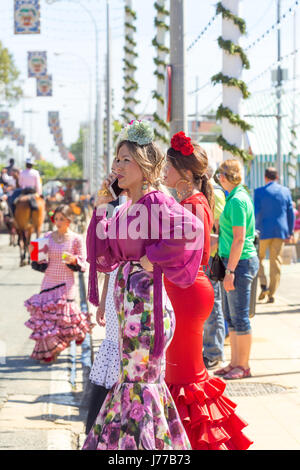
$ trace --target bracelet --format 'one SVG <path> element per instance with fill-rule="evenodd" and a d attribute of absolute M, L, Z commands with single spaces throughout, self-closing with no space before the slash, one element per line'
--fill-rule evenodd
<path fill-rule="evenodd" d="M 227 268 L 226 268 L 225 271 L 226 274 L 233 274 L 236 272 L 231 270 Z"/>
<path fill-rule="evenodd" d="M 108 196 L 110 195 L 110 191 L 107 189 L 101 189 L 103 190 L 98 190 L 98 194 L 97 192 L 98 196 L 102 197 L 100 196 Z"/>

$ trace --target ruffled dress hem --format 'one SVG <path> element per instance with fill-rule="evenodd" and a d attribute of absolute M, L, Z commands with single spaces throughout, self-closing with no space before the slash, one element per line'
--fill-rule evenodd
<path fill-rule="evenodd" d="M 81 312 L 76 302 L 72 299 L 67 299 L 65 284 L 61 284 L 34 295 L 25 301 L 24 304 L 30 314 L 29 320 L 25 322 L 25 326 L 33 330 L 30 338 L 36 341 L 35 347 L 31 357 L 38 360 L 49 359 L 55 356 L 68 347 L 71 341 L 75 340 L 77 343 L 81 343 L 84 339 L 87 332 L 90 332 L 93 326 L 90 320 L 90 316 Z"/>
<path fill-rule="evenodd" d="M 235 413 L 236 404 L 227 397 L 223 395 L 226 385 L 221 379 L 214 377 L 208 377 L 208 379 L 200 383 L 184 384 L 168 384 L 168 386 L 190 441 L 193 450 L 247 450 L 253 442 L 243 434 L 242 430 L 248 424 Z"/>

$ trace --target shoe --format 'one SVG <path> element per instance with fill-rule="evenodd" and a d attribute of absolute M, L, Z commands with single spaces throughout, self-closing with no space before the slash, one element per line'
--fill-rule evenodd
<path fill-rule="evenodd" d="M 233 380 L 246 378 L 251 377 L 251 375 L 250 368 L 246 369 L 240 366 L 237 366 L 233 368 L 232 367 L 231 371 L 224 375 L 223 376 L 222 378 L 226 380 Z"/>
<path fill-rule="evenodd" d="M 274 303 L 275 302 L 275 298 L 271 296 L 269 296 L 267 303 Z"/>
<path fill-rule="evenodd" d="M 203 359 L 206 369 L 212 369 L 218 366 L 220 362 L 218 359 L 214 360 L 211 360 L 206 357 L 203 357 Z"/>
<path fill-rule="evenodd" d="M 230 372 L 234 367 L 229 364 L 225 367 L 219 369 L 215 371 L 214 370 L 214 375 L 221 376 L 223 376 Z"/>
<path fill-rule="evenodd" d="M 265 298 L 269 293 L 269 289 L 265 286 L 261 286 L 261 292 L 258 298 L 258 300 L 264 300 Z"/>

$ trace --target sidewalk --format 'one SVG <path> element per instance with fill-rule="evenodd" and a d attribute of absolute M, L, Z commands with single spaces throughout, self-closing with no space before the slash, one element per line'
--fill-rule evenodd
<path fill-rule="evenodd" d="M 244 432 L 255 441 L 252 450 L 300 450 L 300 299 L 300 263 L 282 266 L 282 276 L 275 304 L 257 303 L 255 317 L 251 320 L 253 331 L 253 342 L 250 362 L 252 377 L 244 380 L 227 382 L 227 395 L 238 404 L 237 413 L 250 424 Z M 226 359 L 230 357 L 230 346 L 225 346 Z"/>
<path fill-rule="evenodd" d="M 251 450 L 300 450 L 300 306 L 300 263 L 282 266 L 282 278 L 275 304 L 257 303 L 256 314 L 252 320 L 253 336 L 253 343 L 251 357 L 251 365 L 252 377 L 244 380 L 227 382 L 226 393 L 237 405 L 237 413 L 250 424 L 245 429 L 245 433 L 254 440 Z M 96 353 L 102 340 L 105 336 L 105 328 L 95 327 L 92 334 L 94 354 Z M 229 360 L 230 352 L 230 346 L 225 346 L 225 355 Z M 82 433 L 80 439 L 82 443 L 85 437 Z"/>

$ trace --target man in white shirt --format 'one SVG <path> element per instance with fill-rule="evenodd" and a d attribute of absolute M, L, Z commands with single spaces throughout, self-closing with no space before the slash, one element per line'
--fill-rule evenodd
<path fill-rule="evenodd" d="M 33 194 L 28 200 L 32 211 L 38 210 L 38 206 L 35 194 L 41 197 L 42 193 L 42 188 L 41 179 L 40 175 L 38 171 L 32 168 L 34 161 L 30 157 L 26 159 L 26 168 L 20 173 L 18 183 L 19 181 L 19 192 L 21 189 L 21 194 L 18 194 L 18 196 L 27 195 Z M 16 199 L 13 206 L 13 213 L 14 213 L 16 202 L 17 204 L 17 199 Z"/>
<path fill-rule="evenodd" d="M 26 161 L 26 169 L 25 169 L 20 173 L 19 180 L 19 184 L 20 188 L 25 189 L 30 189 L 30 188 L 35 191 L 28 191 L 29 194 L 31 192 L 35 192 L 39 195 L 43 194 L 42 193 L 42 187 L 40 175 L 38 171 L 32 168 L 34 162 L 31 158 L 27 158 Z M 27 192 L 27 191 L 24 191 L 24 193 Z"/>

